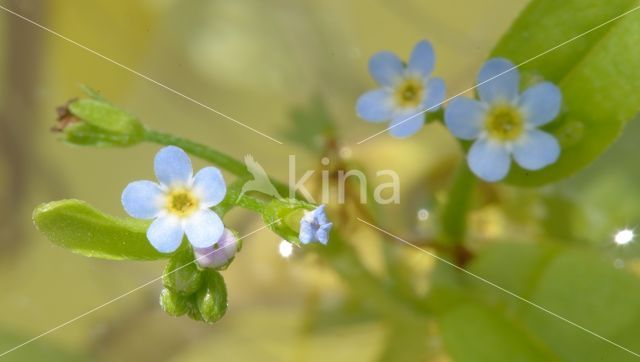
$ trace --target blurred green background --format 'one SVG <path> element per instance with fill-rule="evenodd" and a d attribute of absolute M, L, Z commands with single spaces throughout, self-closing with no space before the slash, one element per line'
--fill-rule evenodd
<path fill-rule="evenodd" d="M 9 349 L 159 276 L 165 262 L 105 261 L 85 258 L 54 246 L 31 226 L 31 211 L 39 202 L 64 198 L 81 198 L 111 214 L 123 216 L 119 194 L 130 180 L 151 178 L 151 161 L 158 147 L 147 145 L 126 149 L 82 149 L 64 145 L 49 131 L 55 120 L 55 107 L 80 94 L 79 83 L 91 85 L 116 104 L 122 105 L 152 127 L 199 141 L 239 158 L 250 153 L 275 177 L 287 180 L 288 155 L 296 154 L 298 168 L 317 168 L 318 159 L 282 136 L 290 126 L 291 108 L 307 105 L 313 97 L 321 96 L 353 158 L 370 169 L 394 169 L 401 175 L 402 203 L 384 210 L 385 222 L 395 231 L 409 230 L 409 236 L 429 237 L 432 220 L 418 221 L 416 211 L 425 205 L 436 204 L 454 163 L 462 156 L 456 142 L 438 123 L 403 142 L 384 134 L 358 147 L 355 143 L 381 129 L 358 119 L 353 112 L 356 98 L 373 85 L 366 70 L 368 56 L 384 48 L 406 57 L 416 41 L 427 37 L 435 46 L 437 57 L 436 73 L 447 80 L 450 95 L 471 86 L 480 63 L 525 4 L 526 0 L 448 1 L 224 0 L 93 0 L 13 0 L 0 4 L 147 76 L 285 142 L 281 146 L 4 11 L 0 11 L 1 36 L 0 147 L 0 350 Z M 204 361 L 217 360 L 304 361 L 377 361 L 390 335 L 385 323 L 369 315 L 351 296 L 345 284 L 316 256 L 295 251 L 288 260 L 278 255 L 278 238 L 266 231 L 251 237 L 226 275 L 230 306 L 226 317 L 214 326 L 164 315 L 156 302 L 161 283 L 154 284 L 84 317 L 6 356 L 5 360 Z M 480 245 L 487 240 L 506 240 L 525 243 L 540 240 L 575 240 L 596 251 L 610 268 L 640 273 L 637 246 L 615 247 L 611 238 L 620 228 L 636 226 L 640 215 L 637 150 L 640 125 L 632 121 L 617 144 L 593 165 L 575 177 L 538 190 L 486 186 L 486 200 L 472 213 L 471 239 Z M 367 266 L 377 273 L 383 273 L 381 248 L 371 230 L 353 222 L 348 233 Z M 415 279 L 416 288 L 428 288 L 425 277 L 435 264 L 431 257 L 410 248 L 395 246 Z M 452 360 L 435 325 L 415 331 L 433 361 Z M 226 221 L 244 234 L 261 226 L 259 219 L 243 211 L 233 212 Z M 571 327 L 558 327 L 558 333 L 585 334 Z M 587 335 L 578 340 L 596 345 L 604 342 Z M 640 337 L 636 327 L 628 337 Z"/>

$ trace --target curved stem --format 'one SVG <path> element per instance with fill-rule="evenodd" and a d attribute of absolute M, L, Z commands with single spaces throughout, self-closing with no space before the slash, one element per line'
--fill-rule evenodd
<path fill-rule="evenodd" d="M 204 159 L 221 168 L 226 170 L 239 177 L 248 179 L 252 178 L 252 174 L 247 168 L 244 163 L 230 156 L 204 145 L 173 135 L 156 131 L 149 129 L 145 129 L 144 139 L 149 142 L 164 145 L 174 145 L 181 148 L 191 155 Z M 270 181 L 279 192 L 284 195 L 290 194 L 287 185 L 272 179 Z"/>

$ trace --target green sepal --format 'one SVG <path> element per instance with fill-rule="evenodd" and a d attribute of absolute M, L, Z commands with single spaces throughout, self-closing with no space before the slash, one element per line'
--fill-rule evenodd
<path fill-rule="evenodd" d="M 201 320 L 208 323 L 214 323 L 223 317 L 227 309 L 227 291 L 224 279 L 220 273 L 214 270 L 210 270 L 207 272 L 205 284 L 197 293 L 195 299 Z"/>
<path fill-rule="evenodd" d="M 170 259 L 164 271 L 162 280 L 165 287 L 181 295 L 186 296 L 194 294 L 201 286 L 203 282 L 203 274 L 195 263 L 193 253 L 190 247 L 186 247 L 173 254 Z"/>
<path fill-rule="evenodd" d="M 167 258 L 171 254 L 163 254 L 154 249 L 146 237 L 146 231 L 150 222 L 127 218 L 117 218 L 103 213 L 81 200 L 70 199 L 41 204 L 33 211 L 33 220 L 36 228 L 55 244 L 68 249 L 73 252 L 86 256 L 114 260 L 154 260 Z"/>
<path fill-rule="evenodd" d="M 190 305 L 191 301 L 189 298 L 179 294 L 165 287 L 161 292 L 159 299 L 160 305 L 161 307 L 168 315 L 178 317 L 176 316 L 181 316 L 188 312 Z"/>
<path fill-rule="evenodd" d="M 274 199 L 267 204 L 262 213 L 264 221 L 272 231 L 284 239 L 300 247 L 301 243 L 298 237 L 300 220 L 305 211 L 313 210 L 315 206 L 306 202 L 295 199 Z"/>
<path fill-rule="evenodd" d="M 136 118 L 124 111 L 103 100 L 92 98 L 84 98 L 69 102 L 67 108 L 70 114 L 74 118 L 61 129 L 65 136 L 65 141 L 76 145 L 105 147 L 114 146 L 132 146 L 142 141 L 145 133 L 144 127 L 140 121 Z"/>

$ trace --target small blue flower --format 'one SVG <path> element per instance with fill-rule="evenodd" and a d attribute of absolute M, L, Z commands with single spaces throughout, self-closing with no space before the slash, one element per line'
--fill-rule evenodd
<path fill-rule="evenodd" d="M 224 226 L 219 216 L 209 209 L 224 200 L 226 192 L 226 186 L 221 172 L 216 167 L 207 167 L 200 170 L 194 177 L 191 162 L 187 154 L 180 148 L 173 146 L 163 147 L 156 155 L 154 162 L 155 173 L 160 184 L 147 180 L 131 182 L 122 192 L 122 203 L 125 210 L 132 217 L 142 219 L 154 219 L 147 231 L 147 238 L 158 251 L 168 253 L 175 251 L 180 245 L 185 233 L 193 247 L 204 248 L 212 246 L 223 234 Z"/>
<path fill-rule="evenodd" d="M 193 248 L 196 263 L 203 268 L 218 268 L 226 265 L 234 258 L 239 246 L 239 241 L 235 234 L 230 229 L 225 229 L 219 240 L 212 246 L 203 248 Z"/>
<path fill-rule="evenodd" d="M 325 212 L 326 205 L 322 205 L 313 210 L 305 212 L 304 216 L 301 218 L 300 225 L 299 239 L 303 244 L 307 244 L 311 242 L 316 241 L 326 245 L 328 241 L 329 233 L 333 224 L 329 222 Z"/>
<path fill-rule="evenodd" d="M 445 111 L 445 122 L 450 131 L 457 137 L 464 140 L 475 140 L 471 147 L 467 156 L 467 161 L 470 168 L 478 177 L 490 182 L 498 181 L 506 177 L 509 171 L 512 157 L 518 165 L 527 170 L 539 170 L 557 161 L 560 153 L 560 145 L 554 136 L 537 128 L 556 119 L 560 111 L 562 102 L 562 95 L 559 88 L 550 82 L 542 82 L 532 86 L 519 94 L 520 74 L 510 61 L 502 58 L 493 58 L 486 62 L 480 71 L 477 78 L 479 101 L 463 97 L 458 97 L 451 101 Z"/>
<path fill-rule="evenodd" d="M 428 41 L 424 40 L 417 43 L 413 50 L 408 64 L 406 65 L 393 53 L 384 51 L 373 55 L 369 62 L 369 70 L 371 75 L 381 87 L 367 92 L 358 99 L 356 109 L 358 116 L 369 122 L 378 122 L 391 121 L 389 132 L 394 136 L 401 138 L 407 137 L 416 133 L 421 129 L 424 123 L 424 110 L 436 111 L 445 98 L 445 82 L 440 78 L 432 78 L 431 74 L 435 65 L 435 56 L 433 48 Z"/>

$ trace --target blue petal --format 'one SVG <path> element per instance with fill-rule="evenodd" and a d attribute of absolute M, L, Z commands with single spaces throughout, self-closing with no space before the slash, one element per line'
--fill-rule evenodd
<path fill-rule="evenodd" d="M 503 102 L 512 102 L 518 97 L 520 79 L 519 72 L 509 60 L 501 58 L 493 58 L 486 62 L 480 71 L 477 78 L 477 89 L 480 99 L 488 103 Z"/>
<path fill-rule="evenodd" d="M 184 234 L 182 226 L 178 218 L 171 216 L 161 216 L 152 222 L 147 231 L 147 237 L 154 248 L 163 253 L 169 253 L 175 251 L 180 245 Z"/>
<path fill-rule="evenodd" d="M 519 103 L 526 115 L 529 122 L 536 126 L 540 126 L 550 122 L 557 117 L 560 111 L 562 100 L 562 95 L 560 89 L 550 82 L 544 82 L 535 85 L 527 89 L 520 97 Z"/>
<path fill-rule="evenodd" d="M 485 139 L 481 139 L 474 142 L 469 151 L 467 158 L 468 164 L 473 173 L 480 178 L 486 181 L 493 182 L 501 180 L 508 174 L 511 162 L 509 153 L 505 146 L 499 143 L 489 141 Z"/>
<path fill-rule="evenodd" d="M 208 208 L 219 204 L 224 198 L 226 194 L 226 184 L 220 170 L 214 167 L 205 167 L 196 174 L 194 178 L 193 189 L 200 199 L 201 208 Z"/>
<path fill-rule="evenodd" d="M 222 221 L 216 213 L 208 209 L 204 209 L 195 213 L 187 218 L 184 223 L 185 232 L 189 241 L 194 247 L 201 248 L 210 247 L 218 241 L 222 235 L 224 230 L 224 226 Z"/>
<path fill-rule="evenodd" d="M 426 85 L 425 98 L 422 104 L 424 109 L 428 112 L 433 112 L 437 110 L 442 104 L 445 100 L 446 92 L 446 87 L 444 81 L 440 78 L 430 78 Z"/>
<path fill-rule="evenodd" d="M 162 208 L 163 193 L 158 184 L 150 181 L 142 180 L 144 181 L 136 181 L 127 185 L 121 196 L 121 201 L 124 208 L 127 213 L 134 218 L 147 219 L 155 218 L 160 212 Z"/>
<path fill-rule="evenodd" d="M 514 144 L 513 154 L 516 162 L 523 168 L 529 170 L 538 170 L 556 162 L 560 154 L 560 146 L 556 138 L 548 133 L 536 129 L 528 131 L 521 140 Z"/>
<path fill-rule="evenodd" d="M 300 226 L 299 237 L 300 241 L 304 244 L 308 244 L 309 243 L 313 240 L 314 236 L 314 231 L 312 225 L 303 219 Z"/>
<path fill-rule="evenodd" d="M 372 56 L 369 62 L 369 72 L 378 84 L 391 87 L 404 73 L 404 64 L 396 55 L 390 52 L 383 51 L 377 53 Z"/>
<path fill-rule="evenodd" d="M 321 243 L 326 245 L 328 242 L 329 237 L 329 233 L 332 227 L 332 223 L 328 223 L 321 226 L 318 230 L 315 235 L 315 239 Z"/>
<path fill-rule="evenodd" d="M 469 98 L 461 97 L 455 97 L 448 105 L 445 110 L 444 117 L 445 123 L 449 130 L 458 138 L 466 140 L 476 139 L 482 130 L 487 108 L 485 104 Z"/>
<path fill-rule="evenodd" d="M 408 68 L 412 73 L 418 73 L 424 77 L 428 77 L 433 71 L 435 63 L 435 56 L 433 48 L 430 42 L 423 40 L 418 42 L 414 48 L 410 57 Z"/>
<path fill-rule="evenodd" d="M 393 112 L 393 98 L 390 90 L 381 88 L 364 93 L 357 101 L 356 110 L 358 116 L 363 119 L 370 122 L 378 122 L 390 120 Z"/>
<path fill-rule="evenodd" d="M 405 138 L 412 135 L 416 133 L 423 127 L 424 123 L 424 114 L 420 113 L 416 111 L 412 113 L 404 113 L 396 116 L 390 125 L 389 132 L 392 135 L 399 138 Z"/>
<path fill-rule="evenodd" d="M 154 165 L 156 176 L 161 183 L 167 186 L 180 185 L 186 185 L 191 181 L 192 173 L 192 167 L 190 158 L 188 156 L 182 149 L 175 146 L 168 146 L 161 149 L 155 156 Z"/>
<path fill-rule="evenodd" d="M 325 208 L 326 210 L 326 205 L 322 204 L 312 211 L 313 218 L 318 224 L 322 225 L 328 223 L 328 217 L 327 219 Z"/>

